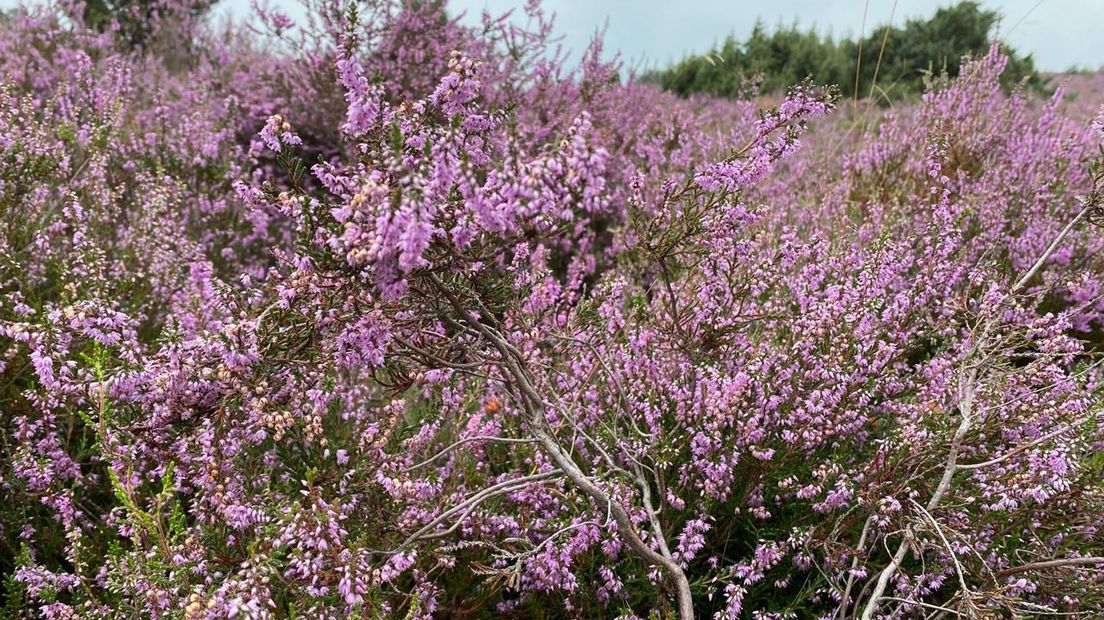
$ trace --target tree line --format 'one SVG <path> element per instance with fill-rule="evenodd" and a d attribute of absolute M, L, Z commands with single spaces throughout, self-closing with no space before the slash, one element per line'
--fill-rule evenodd
<path fill-rule="evenodd" d="M 998 12 L 982 8 L 978 2 L 967 0 L 950 7 L 939 8 L 929 19 L 909 19 L 903 26 L 883 25 L 872 29 L 862 39 L 837 38 L 795 25 L 768 28 L 760 21 L 744 41 L 730 34 L 721 45 L 704 54 L 690 56 L 670 67 L 645 73 L 643 79 L 682 96 L 701 93 L 724 97 L 740 97 L 753 88 L 766 92 L 781 90 L 807 79 L 817 83 L 838 85 L 843 95 L 865 97 L 886 101 L 922 92 L 928 76 L 944 74 L 956 77 L 962 56 L 980 56 L 997 38 L 1002 17 Z M 1040 88 L 1043 83 L 1030 54 L 1021 54 L 1002 43 L 1009 62 L 1002 78 L 1007 87 L 1025 81 L 1029 86 Z"/>

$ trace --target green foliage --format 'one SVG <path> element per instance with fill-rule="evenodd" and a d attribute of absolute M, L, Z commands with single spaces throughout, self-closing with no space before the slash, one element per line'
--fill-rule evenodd
<path fill-rule="evenodd" d="M 721 47 L 704 55 L 687 58 L 671 69 L 647 75 L 646 80 L 657 82 L 666 89 L 684 96 L 699 92 L 728 97 L 739 97 L 748 93 L 750 88 L 757 86 L 766 91 L 782 90 L 811 76 L 819 83 L 843 84 L 855 64 L 847 60 L 843 45 L 828 37 L 821 37 L 815 30 L 801 31 L 795 26 L 779 28 L 771 32 L 759 21 L 746 41 L 740 42 L 730 35 Z"/>
<path fill-rule="evenodd" d="M 982 9 L 976 1 L 968 0 L 951 7 L 941 8 L 929 19 L 911 19 L 902 27 L 885 25 L 875 28 L 862 41 L 822 36 L 814 30 L 803 31 L 796 26 L 780 27 L 771 32 L 758 22 L 750 36 L 742 43 L 731 36 L 718 48 L 703 55 L 688 57 L 673 67 L 645 75 L 644 79 L 683 96 L 700 92 L 723 97 L 743 97 L 754 84 L 766 92 L 782 90 L 807 78 L 817 83 L 838 85 L 845 97 L 866 96 L 885 102 L 922 92 L 926 77 L 945 73 L 955 77 L 962 57 L 983 55 L 994 39 L 1000 16 L 997 12 Z M 1002 78 L 1008 86 L 1026 80 L 1031 86 L 1042 87 L 1042 82 L 1030 55 L 1023 56 L 1004 46 L 1010 61 Z"/>
<path fill-rule="evenodd" d="M 33 559 L 26 544 L 22 544 L 18 554 L 11 562 L 12 570 L 5 570 L 3 580 L 0 584 L 0 600 L 5 601 L 0 608 L 0 620 L 17 620 L 25 616 L 23 606 L 25 595 L 25 586 L 15 578 L 15 568 L 33 565 Z"/>
<path fill-rule="evenodd" d="M 121 39 L 131 47 L 141 47 L 153 33 L 159 20 L 163 19 L 175 11 L 182 11 L 194 18 L 207 13 L 217 0 L 184 0 L 180 2 L 167 2 L 156 0 L 86 0 L 84 7 L 83 18 L 86 24 L 101 31 L 105 31 L 117 23 Z"/>

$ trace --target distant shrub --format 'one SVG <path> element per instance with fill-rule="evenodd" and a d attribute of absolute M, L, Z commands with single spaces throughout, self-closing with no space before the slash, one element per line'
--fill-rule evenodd
<path fill-rule="evenodd" d="M 125 44 L 131 47 L 138 47 L 147 43 L 151 37 L 167 20 L 176 21 L 193 21 L 207 13 L 217 0 L 87 0 L 83 5 L 82 19 L 90 27 L 101 31 L 114 30 Z"/>
<path fill-rule="evenodd" d="M 683 96 L 698 92 L 727 97 L 740 97 L 751 83 L 768 92 L 782 90 L 810 77 L 815 83 L 839 85 L 845 96 L 868 96 L 872 94 L 881 101 L 923 92 L 926 76 L 945 72 L 952 77 L 957 75 L 962 56 L 983 56 L 995 37 L 1000 15 L 995 11 L 982 9 L 977 2 L 965 1 L 951 7 L 941 8 L 929 19 L 911 19 L 903 27 L 883 26 L 875 28 L 861 41 L 823 36 L 814 30 L 801 30 L 796 25 L 769 30 L 761 23 L 757 23 L 750 36 L 742 43 L 730 35 L 722 45 L 706 54 L 688 57 L 671 68 L 650 73 L 644 79 Z M 1004 46 L 1009 63 L 1001 82 L 1006 86 L 1025 80 L 1036 87 L 1042 84 L 1030 55 L 1021 55 Z"/>

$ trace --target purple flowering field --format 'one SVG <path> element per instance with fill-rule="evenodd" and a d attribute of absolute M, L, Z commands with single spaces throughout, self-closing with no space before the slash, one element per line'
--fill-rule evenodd
<path fill-rule="evenodd" d="M 620 618 L 631 619 L 1104 618 L 1104 107 L 1104 74 L 1076 76 L 1077 97 L 1001 86 L 1002 48 L 963 62 L 957 78 L 933 78 L 924 95 L 884 107 L 810 85 L 745 98 L 677 97 L 634 79 L 595 44 L 577 60 L 556 52 L 553 21 L 536 1 L 512 14 L 461 22 L 437 2 L 310 0 L 302 20 L 260 7 L 247 23 L 204 21 L 190 0 L 162 0 L 140 20 L 91 27 L 72 2 L 26 5 L 0 17 L 0 619 Z"/>

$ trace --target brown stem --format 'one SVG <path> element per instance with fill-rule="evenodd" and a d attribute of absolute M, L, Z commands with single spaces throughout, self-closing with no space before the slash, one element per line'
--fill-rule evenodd
<path fill-rule="evenodd" d="M 1098 565 L 1104 564 L 1104 557 L 1082 557 L 1078 558 L 1071 558 L 1034 562 L 998 571 L 995 576 L 999 579 L 1030 571 L 1052 568 L 1071 566 Z"/>

